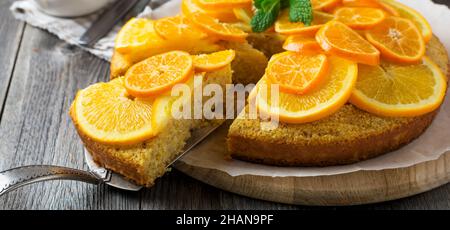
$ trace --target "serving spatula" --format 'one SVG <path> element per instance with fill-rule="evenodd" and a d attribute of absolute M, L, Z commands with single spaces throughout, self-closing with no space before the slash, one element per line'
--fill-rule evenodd
<path fill-rule="evenodd" d="M 84 150 L 85 161 L 89 169 L 88 171 L 64 167 L 47 165 L 34 165 L 15 168 L 0 172 L 0 196 L 1 196 L 20 187 L 37 182 L 52 180 L 74 180 L 99 185 L 104 184 L 124 190 L 133 191 L 139 191 L 142 187 L 126 179 L 122 176 L 110 170 L 104 168 L 95 163 L 88 151 Z M 183 149 L 177 158 L 166 167 L 170 167 L 208 136 L 221 126 L 220 124 L 216 124 L 209 126 L 193 131 L 191 136 L 187 141 Z"/>

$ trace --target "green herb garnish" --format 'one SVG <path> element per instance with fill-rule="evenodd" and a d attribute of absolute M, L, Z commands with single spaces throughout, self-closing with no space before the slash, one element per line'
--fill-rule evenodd
<path fill-rule="evenodd" d="M 290 5 L 289 18 L 291 22 L 301 22 L 307 26 L 310 26 L 313 18 L 312 9 L 311 3 L 310 0 L 290 0 Z"/>
<path fill-rule="evenodd" d="M 281 5 L 279 0 L 258 0 L 260 1 L 255 1 L 255 6 L 257 10 L 251 21 L 252 30 L 255 32 L 263 32 L 267 30 L 268 28 L 274 24 L 279 14 Z"/>
<path fill-rule="evenodd" d="M 254 5 L 256 9 L 256 12 L 251 21 L 252 30 L 255 32 L 264 32 L 274 24 L 277 19 L 281 9 L 289 8 L 289 18 L 291 22 L 301 22 L 308 26 L 312 24 L 311 23 L 313 18 L 311 5 L 310 0 L 255 0 Z"/>

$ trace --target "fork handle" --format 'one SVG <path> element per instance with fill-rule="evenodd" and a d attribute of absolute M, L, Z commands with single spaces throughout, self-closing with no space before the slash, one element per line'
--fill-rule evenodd
<path fill-rule="evenodd" d="M 32 166 L 27 166 L 15 168 L 0 172 L 0 196 L 1 196 L 20 187 L 30 184 L 43 181 L 54 180 L 72 180 L 84 182 L 94 184 L 100 184 L 104 182 L 104 179 L 90 172 L 69 168 L 56 166 L 42 165 L 36 165 Z"/>

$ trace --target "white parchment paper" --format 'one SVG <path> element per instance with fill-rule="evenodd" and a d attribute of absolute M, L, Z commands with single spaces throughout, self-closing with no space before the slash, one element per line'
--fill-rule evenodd
<path fill-rule="evenodd" d="M 226 150 L 225 136 L 227 129 L 222 129 L 213 137 L 209 138 L 181 160 L 190 165 L 199 167 L 217 169 L 227 173 L 232 176 L 247 175 L 254 175 L 280 177 L 294 176 L 299 177 L 333 175 L 347 173 L 363 170 L 380 170 L 407 167 L 420 163 L 437 159 L 445 153 L 450 150 L 450 95 L 449 93 L 439 114 L 429 129 L 419 138 L 413 142 L 397 151 L 373 159 L 350 165 L 344 166 L 322 167 L 276 167 L 250 163 L 237 160 L 225 160 L 223 155 Z M 448 21 L 450 23 L 450 10 L 446 6 L 433 3 L 431 0 L 398 0 L 401 2 L 412 7 L 423 14 L 432 26 L 434 32 L 446 46 L 447 50 L 450 50 L 450 33 Z M 167 4 L 165 8 L 155 10 L 153 16 L 167 16 L 179 12 L 179 0 Z"/>

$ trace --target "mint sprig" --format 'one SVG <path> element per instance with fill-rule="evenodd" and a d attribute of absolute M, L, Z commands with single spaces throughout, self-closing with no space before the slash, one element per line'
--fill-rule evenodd
<path fill-rule="evenodd" d="M 290 5 L 289 18 L 291 22 L 301 22 L 307 26 L 311 25 L 313 19 L 312 8 L 310 0 L 290 0 Z"/>
<path fill-rule="evenodd" d="M 266 31 L 269 27 L 273 25 L 277 18 L 279 14 L 281 5 L 279 0 L 258 0 L 260 1 L 255 1 L 255 6 L 257 10 L 251 21 L 252 30 L 255 32 L 262 32 Z"/>
<path fill-rule="evenodd" d="M 254 5 L 256 9 L 256 12 L 251 21 L 252 30 L 255 32 L 264 32 L 274 24 L 277 19 L 281 9 L 289 8 L 289 18 L 291 22 L 301 22 L 308 26 L 312 24 L 311 23 L 313 18 L 312 13 L 312 9 L 311 5 L 310 0 L 255 0 Z"/>

